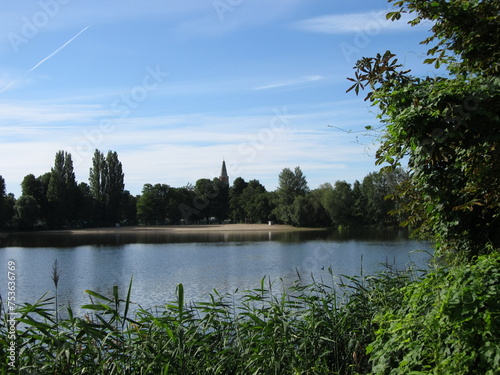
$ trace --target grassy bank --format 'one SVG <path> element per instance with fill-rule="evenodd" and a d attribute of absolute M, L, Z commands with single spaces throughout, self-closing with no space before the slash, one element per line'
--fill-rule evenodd
<path fill-rule="evenodd" d="M 375 276 L 345 278 L 335 286 L 334 280 L 319 280 L 304 285 L 299 276 L 294 286 L 284 290 L 279 280 L 273 283 L 265 279 L 254 289 L 233 295 L 221 295 L 214 291 L 206 302 L 186 303 L 182 284 L 177 286 L 177 300 L 160 308 L 139 308 L 132 314 L 130 296 L 132 280 L 128 291 L 113 290 L 113 296 L 104 296 L 88 290 L 89 304 L 82 307 L 86 314 L 78 317 L 70 307 L 57 308 L 56 296 L 44 297 L 33 304 L 26 304 L 18 308 L 16 318 L 14 366 L 9 366 L 10 327 L 5 302 L 1 304 L 4 319 L 0 328 L 0 354 L 4 373 L 57 374 L 360 374 L 369 373 L 392 374 L 443 373 L 466 374 L 470 373 L 497 374 L 500 370 L 499 302 L 500 298 L 500 256 L 492 256 L 452 270 L 439 268 L 418 279 L 412 271 L 399 272 L 390 269 Z M 68 318 L 61 319 L 57 312 L 63 310 Z"/>

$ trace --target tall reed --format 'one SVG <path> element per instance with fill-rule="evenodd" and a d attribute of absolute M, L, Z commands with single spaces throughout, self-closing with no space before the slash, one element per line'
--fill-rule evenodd
<path fill-rule="evenodd" d="M 131 302 L 132 279 L 124 296 L 120 295 L 118 287 L 113 288 L 112 297 L 88 290 L 89 303 L 81 307 L 86 313 L 82 316 L 76 316 L 70 306 L 66 307 L 67 317 L 59 318 L 56 298 L 44 296 L 33 304 L 26 303 L 18 308 L 18 373 L 51 374 L 320 374 L 344 374 L 365 373 L 370 371 L 364 348 L 374 337 L 373 315 L 384 305 L 396 303 L 401 297 L 398 293 L 399 287 L 412 279 L 411 273 L 399 273 L 390 270 L 372 277 L 344 277 L 341 283 L 336 283 L 332 273 L 329 280 L 313 280 L 305 284 L 300 277 L 290 288 L 285 288 L 280 280 L 272 282 L 264 277 L 256 288 L 235 294 L 221 294 L 214 289 L 206 302 L 186 302 L 182 283 L 177 286 L 177 299 L 161 308 L 143 308 L 136 305 L 136 311 L 131 315 Z M 5 341 L 0 338 L 0 352 L 4 364 Z M 2 335 L 5 329 L 5 320 L 0 328 Z M 56 309 L 50 308 L 56 302 Z"/>

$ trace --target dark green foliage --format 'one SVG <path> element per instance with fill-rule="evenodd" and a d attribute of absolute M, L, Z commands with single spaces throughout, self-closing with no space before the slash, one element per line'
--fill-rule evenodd
<path fill-rule="evenodd" d="M 197 180 L 194 189 L 194 197 L 185 210 L 194 214 L 194 219 L 203 220 L 207 223 L 209 223 L 211 218 L 215 218 L 219 223 L 228 218 L 229 212 L 229 186 L 224 182 L 216 178 L 212 180 L 208 179 L 201 179 Z"/>
<path fill-rule="evenodd" d="M 138 222 L 137 207 L 138 197 L 131 195 L 130 191 L 124 190 L 123 196 L 121 204 L 120 213 L 121 221 L 126 225 L 136 225 Z M 177 222 L 178 220 L 174 221 Z"/>
<path fill-rule="evenodd" d="M 31 174 L 27 175 L 22 182 L 23 196 L 34 198 L 35 202 L 26 206 L 27 198 L 23 198 L 18 205 L 18 215 L 14 217 L 15 197 L 7 195 L 0 202 L 1 227 L 14 227 L 18 229 L 81 228 L 96 226 L 113 226 L 117 223 L 128 225 L 190 224 L 215 220 L 221 222 L 229 218 L 234 222 L 263 223 L 274 221 L 300 226 L 315 227 L 372 225 L 377 226 L 397 225 L 397 219 L 391 219 L 388 212 L 396 210 L 395 202 L 385 200 L 385 194 L 399 195 L 389 182 L 397 175 L 405 175 L 401 170 L 371 173 L 363 181 L 363 186 L 357 180 L 352 186 L 344 181 L 337 181 L 334 187 L 327 183 L 312 191 L 307 187 L 307 182 L 299 167 L 293 172 L 286 167 L 280 175 L 280 189 L 271 193 L 256 179 L 247 182 L 240 177 L 235 179 L 232 187 L 227 186 L 218 179 L 201 179 L 193 186 L 175 188 L 165 184 L 145 184 L 141 195 L 135 197 L 125 190 L 123 182 L 124 175 L 116 152 L 109 151 L 107 157 L 97 149 L 92 160 L 93 165 L 90 171 L 89 184 L 83 183 L 76 184 L 72 170 L 71 155 L 61 151 L 56 156 L 56 165 L 51 172 L 37 177 Z M 56 199 L 56 191 L 66 196 L 67 204 L 63 205 L 61 199 Z M 65 174 L 69 176 L 68 183 L 63 183 Z M 40 209 L 28 211 L 29 207 L 35 208 L 36 203 Z M 20 212 L 27 213 L 20 217 Z M 58 210 L 51 210 L 57 206 Z"/>
<path fill-rule="evenodd" d="M 108 151 L 106 158 L 103 153 L 98 150 L 95 150 L 89 175 L 89 184 L 95 204 L 96 216 L 95 218 L 96 222 L 102 225 L 113 225 L 120 222 L 120 213 L 124 192 L 124 175 L 121 162 L 118 160 L 118 156 L 116 152 Z"/>
<path fill-rule="evenodd" d="M 434 1 L 404 0 L 392 2 L 401 9 L 388 14 L 388 18 L 399 19 L 404 11 L 415 15 L 412 25 L 427 19 L 433 21 L 432 36 L 422 43 L 438 43 L 428 51 L 429 58 L 424 62 L 446 66 L 449 75 L 441 76 L 416 77 L 409 74 L 390 51 L 372 58 L 363 58 L 356 63 L 355 77 L 350 79 L 354 83 L 350 89 L 358 93 L 360 89 L 370 88 L 366 99 L 379 109 L 379 118 L 387 125 L 377 157 L 377 164 L 387 163 L 392 167 L 398 166 L 402 159 L 407 160 L 411 178 L 402 188 L 399 195 L 403 197 L 404 209 L 399 211 L 408 217 L 407 223 L 419 229 L 419 234 L 428 236 L 436 242 L 439 253 L 452 261 L 470 260 L 488 249 L 500 247 L 500 150 L 500 67 L 499 63 L 500 39 L 500 2 L 491 0 L 438 0 Z"/>
<path fill-rule="evenodd" d="M 499 3 L 495 0 L 434 0 L 430 1 L 412 0 L 388 0 L 401 9 L 388 14 L 388 18 L 399 19 L 401 12 L 409 12 L 414 14 L 415 18 L 410 22 L 413 26 L 424 20 L 429 20 L 433 22 L 432 29 L 433 35 L 421 43 L 428 44 L 433 42 L 437 43 L 428 52 L 429 58 L 426 63 L 438 65 L 447 64 L 454 73 L 468 75 L 473 74 L 500 75 L 500 69 L 500 28 Z"/>
<path fill-rule="evenodd" d="M 374 322 L 380 326 L 376 333 L 376 339 L 369 347 L 374 374 L 419 374 L 424 373 L 447 374 L 487 374 L 492 375 L 500 373 L 500 283 L 500 254 L 495 254 L 488 257 L 480 257 L 475 264 L 467 264 L 450 269 L 440 268 L 430 273 L 421 281 L 410 284 L 403 289 L 404 297 L 400 304 L 387 305 L 385 311 L 378 315 Z"/>
<path fill-rule="evenodd" d="M 230 217 L 233 221 L 238 222 L 245 222 L 245 211 L 240 198 L 243 191 L 249 184 L 241 177 L 237 177 L 233 182 L 233 184 L 229 191 L 229 201 Z"/>
<path fill-rule="evenodd" d="M 47 225 L 47 221 L 51 218 L 49 216 L 50 208 L 48 197 L 48 191 L 49 185 L 51 178 L 51 173 L 47 173 L 36 178 L 32 173 L 25 176 L 21 184 L 22 190 L 22 196 L 30 196 L 34 198 L 39 207 L 39 214 L 38 221 L 40 226 L 43 227 Z"/>
<path fill-rule="evenodd" d="M 157 184 L 153 185 L 149 184 L 145 184 L 142 191 L 142 194 L 137 202 L 137 213 L 139 222 L 148 225 L 153 225 L 166 224 L 168 216 L 168 206 L 170 195 L 170 187 L 165 184 Z"/>
<path fill-rule="evenodd" d="M 64 151 L 60 151 L 56 153 L 54 166 L 51 170 L 47 191 L 47 199 L 49 207 L 47 218 L 50 226 L 57 228 L 68 226 L 75 218 L 76 214 L 75 199 L 77 191 L 77 186 L 74 172 L 72 159 L 70 154 Z"/>
<path fill-rule="evenodd" d="M 75 227 L 88 227 L 94 224 L 93 219 L 95 218 L 94 211 L 95 204 L 90 187 L 88 184 L 82 182 L 77 185 L 76 203 L 76 216 Z"/>
<path fill-rule="evenodd" d="M 9 227 L 12 223 L 12 219 L 15 213 L 14 207 L 15 203 L 14 196 L 6 194 L 6 188 L 5 181 L 1 175 L 0 177 L 0 229 Z"/>
<path fill-rule="evenodd" d="M 22 195 L 16 202 L 14 207 L 15 211 L 14 219 L 18 228 L 23 229 L 30 229 L 34 227 L 37 223 L 39 219 L 40 213 L 40 207 L 37 202 L 35 198 L 29 195 Z"/>
<path fill-rule="evenodd" d="M 288 168 L 283 169 L 279 176 L 279 185 L 277 191 L 276 190 L 277 199 L 275 211 L 276 217 L 285 224 L 293 224 L 294 221 L 293 204 L 296 198 L 300 196 L 305 196 L 309 191 L 306 179 L 298 165 L 293 172 Z"/>

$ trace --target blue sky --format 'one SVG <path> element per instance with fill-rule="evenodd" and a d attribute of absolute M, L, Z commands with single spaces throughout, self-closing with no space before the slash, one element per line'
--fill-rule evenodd
<path fill-rule="evenodd" d="M 37 176 L 51 170 L 57 150 L 65 150 L 72 154 L 76 177 L 79 182 L 87 182 L 94 149 L 116 151 L 124 168 L 126 189 L 138 195 L 145 183 L 163 183 L 177 187 L 219 175 L 221 163 L 225 158 L 230 178 L 259 179 L 269 191 L 276 189 L 282 168 L 300 166 L 312 190 L 325 182 L 360 180 L 375 169 L 374 156 L 377 146 L 376 134 L 367 137 L 363 131 L 366 125 L 377 126 L 374 109 L 353 93 L 345 94 L 356 59 L 391 49 L 415 75 L 426 75 L 431 68 L 422 64 L 426 49 L 418 43 L 428 35 L 428 25 L 412 29 L 404 20 L 395 23 L 385 20 L 384 14 L 391 6 L 384 0 L 333 1 L 329 0 L 144 0 L 140 1 L 94 0 L 42 0 L 30 2 L 0 2 L 0 174 L 6 181 L 8 191 L 20 196 L 20 183 L 25 175 L 32 173 Z"/>

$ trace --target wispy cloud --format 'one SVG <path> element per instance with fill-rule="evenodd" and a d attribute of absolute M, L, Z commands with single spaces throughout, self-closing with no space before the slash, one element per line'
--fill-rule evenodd
<path fill-rule="evenodd" d="M 278 88 L 290 86 L 294 86 L 313 82 L 322 80 L 325 78 L 320 75 L 311 75 L 305 76 L 299 78 L 286 80 L 263 85 L 257 86 L 252 89 L 256 90 L 262 90 Z"/>
<path fill-rule="evenodd" d="M 391 21 L 386 19 L 386 13 L 390 10 L 381 10 L 377 11 L 363 12 L 358 13 L 325 15 L 300 21 L 293 25 L 300 30 L 311 32 L 329 34 L 341 34 L 361 32 L 368 32 L 375 33 L 401 31 L 411 31 L 412 27 L 407 23 L 414 17 L 404 13 L 399 21 Z"/>
<path fill-rule="evenodd" d="M 0 138 L 7 142 L 0 149 L 0 160 L 8 160 L 14 152 L 20 157 L 2 167 L 1 173 L 8 183 L 8 191 L 20 195 L 19 184 L 27 173 L 38 175 L 49 171 L 53 163 L 55 153 L 59 150 L 66 150 L 72 154 L 78 181 L 87 181 L 94 149 L 117 151 L 123 164 L 126 177 L 126 188 L 134 194 L 139 194 L 144 183 L 166 183 L 172 186 L 182 186 L 189 182 L 193 183 L 200 178 L 213 178 L 219 174 L 221 159 L 225 157 L 232 180 L 239 176 L 247 179 L 259 179 L 270 191 L 276 188 L 279 174 L 283 168 L 300 165 L 307 177 L 310 187 L 314 188 L 325 182 L 333 182 L 337 179 L 361 178 L 359 170 L 353 166 L 366 162 L 363 145 L 353 143 L 354 136 L 328 127 L 329 123 L 347 112 L 351 113 L 349 120 L 357 120 L 357 126 L 361 127 L 366 124 L 360 114 L 353 115 L 352 103 L 326 103 L 322 106 L 281 108 L 253 108 L 243 113 L 233 115 L 210 113 L 182 113 L 152 117 L 133 117 L 117 120 L 111 131 L 99 134 L 99 119 L 108 115 L 101 106 L 69 105 L 56 105 L 44 107 L 27 102 L 0 106 L 0 112 L 8 113 L 8 118 L 0 122 Z M 278 114 L 284 118 L 277 119 Z"/>
<path fill-rule="evenodd" d="M 65 125 L 69 123 L 76 125 L 88 123 L 92 123 L 95 119 L 112 113 L 111 110 L 104 110 L 101 105 L 59 104 L 50 104 L 42 102 L 10 101 L 4 101 L 0 103 L 0 111 L 2 114 L 0 121 L 0 126 L 9 127 L 16 129 L 26 126 L 45 126 L 49 124 L 53 126 Z"/>

